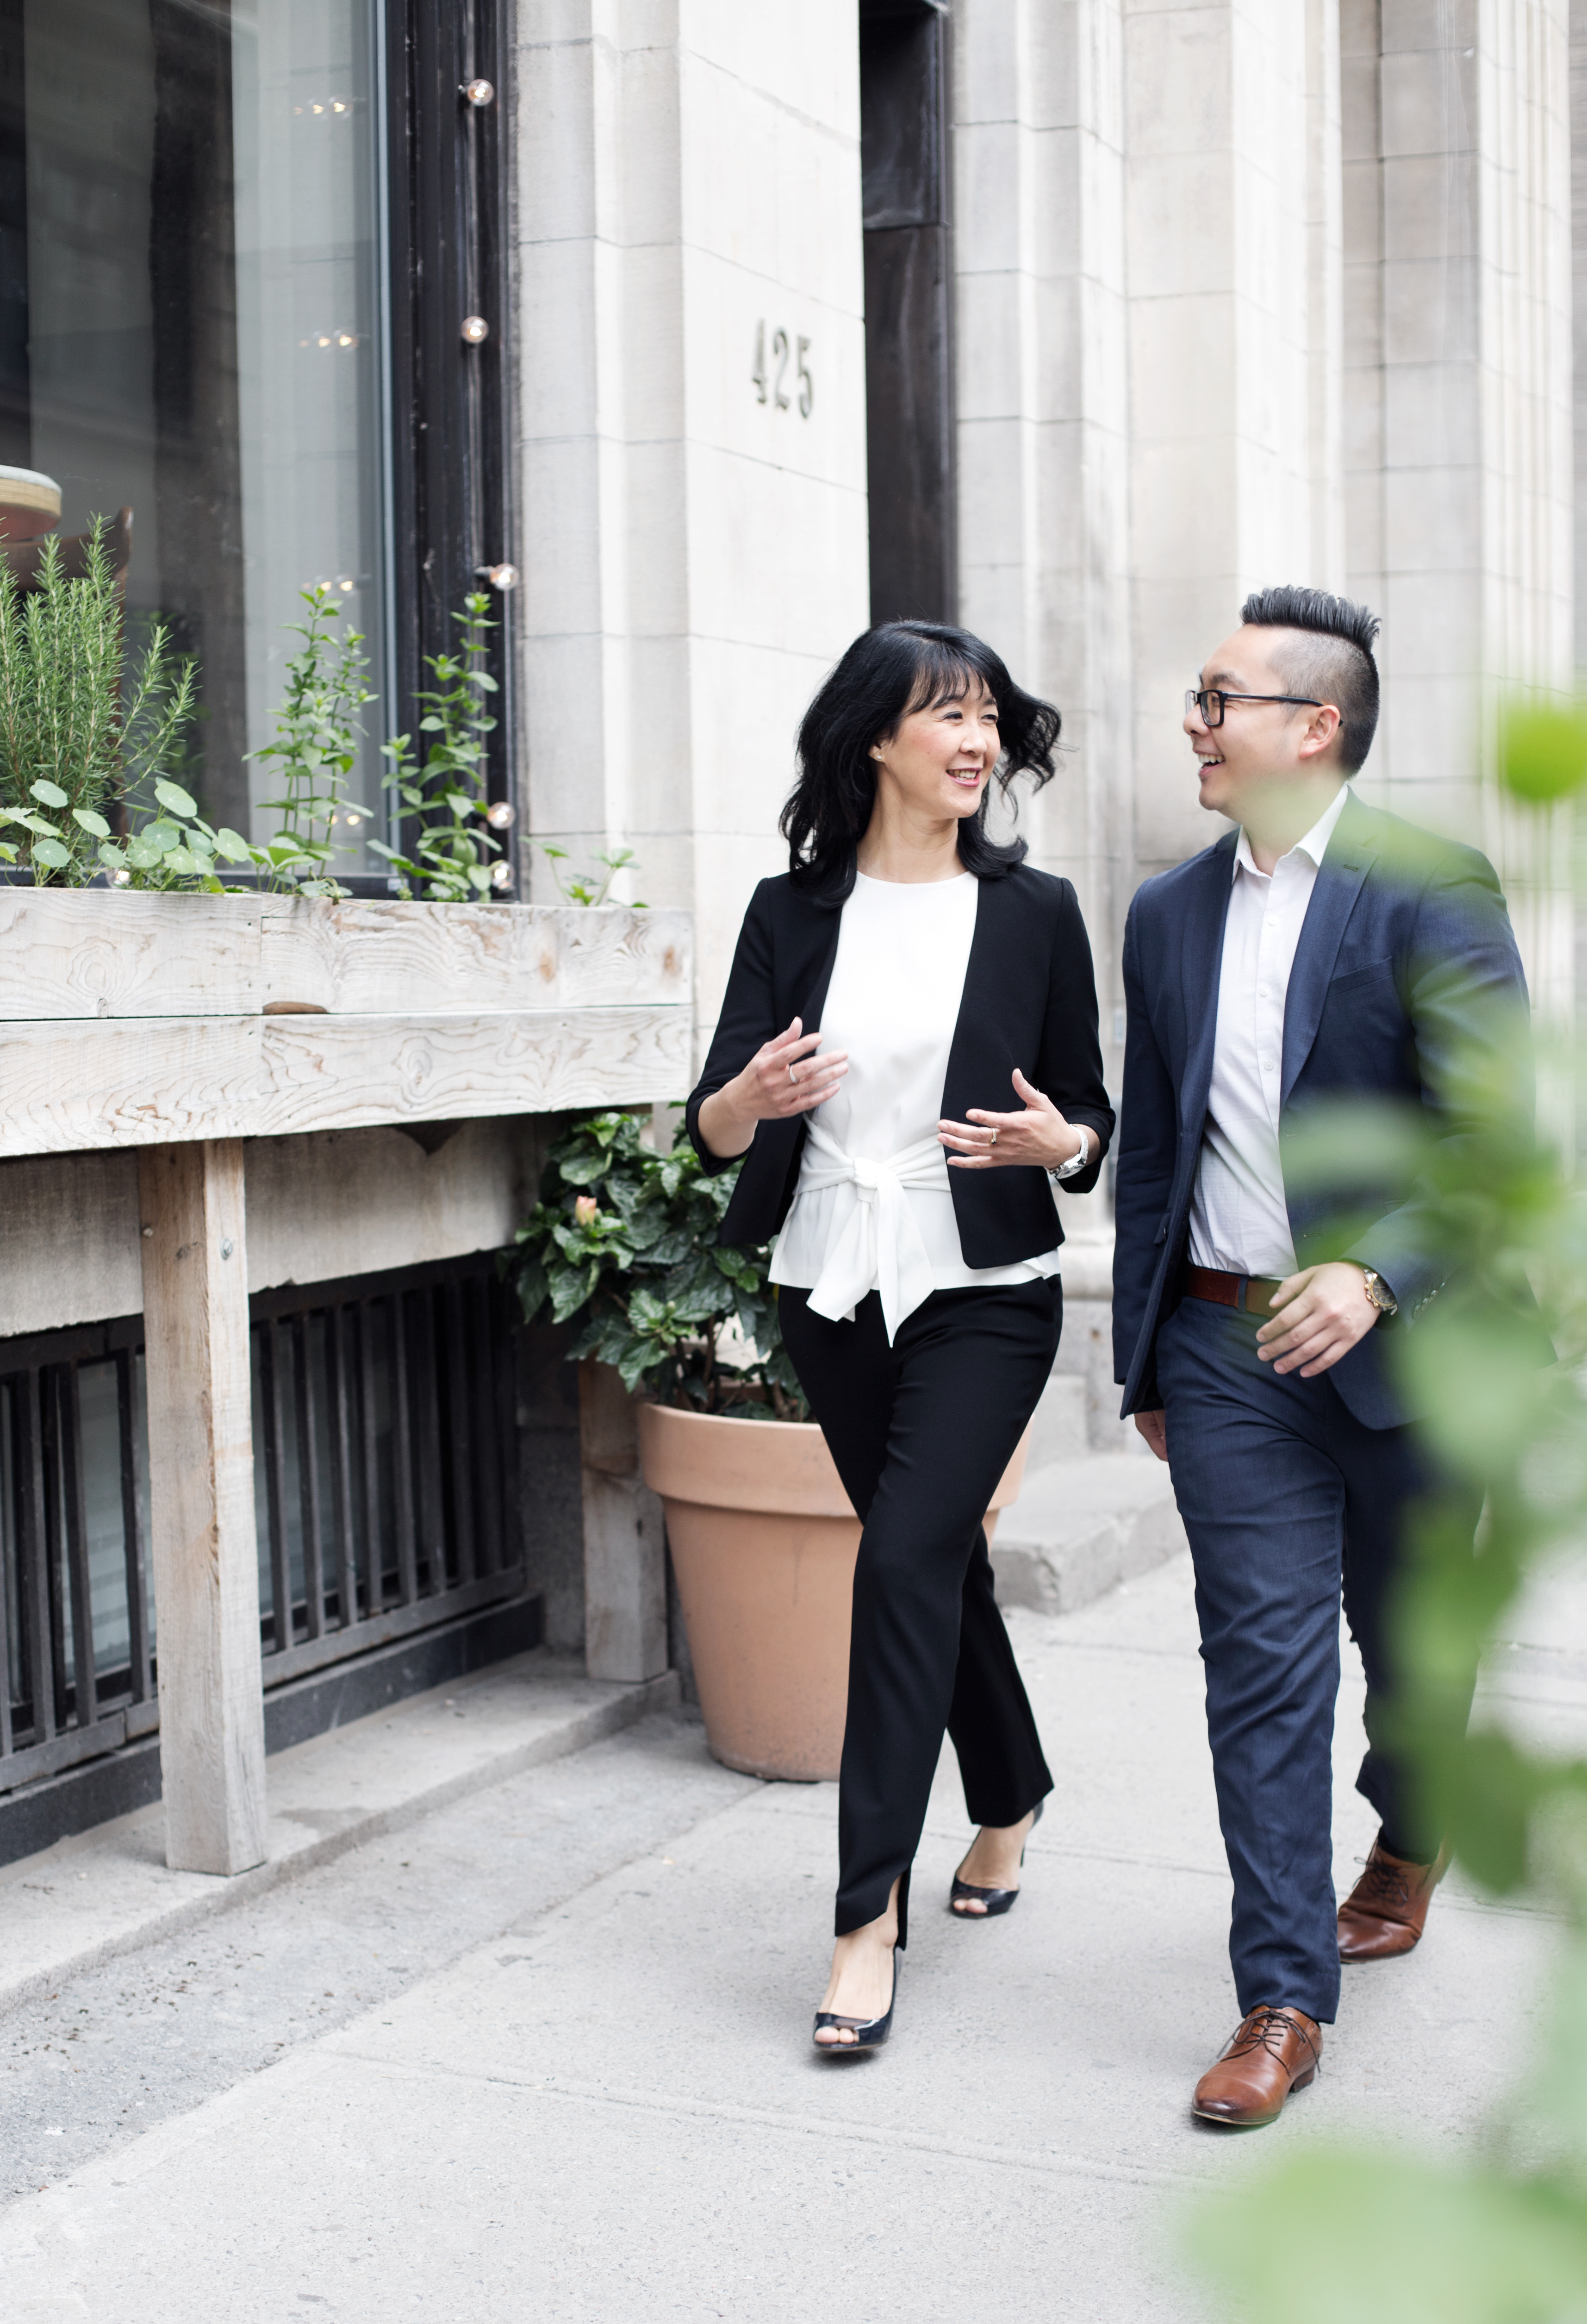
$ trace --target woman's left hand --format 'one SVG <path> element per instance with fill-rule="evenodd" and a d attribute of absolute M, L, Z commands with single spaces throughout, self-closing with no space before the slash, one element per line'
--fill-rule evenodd
<path fill-rule="evenodd" d="M 1058 1167 L 1072 1159 L 1081 1145 L 1089 1155 L 1095 1133 L 1080 1126 L 1069 1124 L 1053 1103 L 1016 1068 L 1012 1076 L 1015 1094 L 1023 1102 L 1023 1111 L 1002 1114 L 972 1108 L 965 1123 L 940 1120 L 938 1133 L 940 1143 L 949 1149 L 949 1166 L 974 1169 L 1012 1166 Z"/>

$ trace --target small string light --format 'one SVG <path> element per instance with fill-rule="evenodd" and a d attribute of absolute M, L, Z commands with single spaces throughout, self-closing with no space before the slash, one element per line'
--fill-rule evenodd
<path fill-rule="evenodd" d="M 482 78 L 474 78 L 463 86 L 462 93 L 471 106 L 480 109 L 489 106 L 493 101 L 495 91 L 491 82 Z"/>
<path fill-rule="evenodd" d="M 487 579 L 492 587 L 502 593 L 509 591 L 517 586 L 519 577 L 518 568 L 509 562 L 501 562 L 476 568 L 477 575 Z"/>
<path fill-rule="evenodd" d="M 516 811 L 510 801 L 500 800 L 491 804 L 486 810 L 486 820 L 491 828 L 499 831 L 508 829 L 516 819 Z"/>
<path fill-rule="evenodd" d="M 477 314 L 464 316 L 461 327 L 461 336 L 465 343 L 472 346 L 481 345 L 487 340 L 490 335 L 490 326 L 486 318 Z"/>
<path fill-rule="evenodd" d="M 512 885 L 512 873 L 509 865 L 504 862 L 500 862 L 492 866 L 491 877 L 491 887 L 499 892 L 508 890 Z"/>

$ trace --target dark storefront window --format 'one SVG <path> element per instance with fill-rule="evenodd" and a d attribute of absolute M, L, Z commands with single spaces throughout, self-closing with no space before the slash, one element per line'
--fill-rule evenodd
<path fill-rule="evenodd" d="M 501 313 L 494 231 L 500 106 L 471 106 L 461 84 L 494 66 L 492 10 L 466 1 L 444 10 L 402 0 L 0 0 L 0 465 L 43 473 L 60 485 L 63 536 L 130 509 L 124 590 L 133 630 L 160 616 L 199 665 L 202 709 L 195 784 L 215 818 L 241 825 L 273 784 L 244 754 L 266 739 L 303 586 L 327 584 L 366 640 L 374 689 L 359 795 L 380 801 L 380 739 L 411 722 L 406 698 L 476 566 L 510 557 L 499 447 Z M 492 331 L 482 347 L 463 345 L 463 316 L 484 309 Z"/>

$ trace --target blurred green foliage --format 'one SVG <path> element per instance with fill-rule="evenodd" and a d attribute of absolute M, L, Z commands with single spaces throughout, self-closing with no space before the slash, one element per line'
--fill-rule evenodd
<path fill-rule="evenodd" d="M 1398 1721 L 1457 1863 L 1490 1895 L 1528 1894 L 1560 1915 L 1564 1932 L 1538 2048 L 1482 2147 L 1461 2166 L 1397 2151 L 1314 2146 L 1198 2209 L 1188 2232 L 1192 2260 L 1218 2292 L 1217 2309 L 1271 2324 L 1332 2324 L 1364 2303 L 1404 2324 L 1587 2324 L 1587 1762 L 1530 1750 L 1481 1706 L 1469 1733 L 1463 1717 L 1465 1679 L 1528 1577 L 1587 1545 L 1587 1215 L 1568 1160 L 1532 1135 L 1527 1027 L 1495 1028 L 1453 1067 L 1471 1134 L 1441 1139 L 1421 1110 L 1353 1107 L 1311 1117 L 1286 1167 L 1343 1193 L 1394 1179 L 1426 1203 L 1427 1245 L 1454 1261 L 1448 1286 L 1411 1328 L 1394 1332 L 1402 1379 L 1448 1471 L 1480 1482 L 1488 1496 L 1476 1555 L 1463 1528 L 1435 1506 L 1423 1512 L 1399 1596 Z M 1528 701 L 1500 720 L 1500 778 L 1514 798 L 1537 807 L 1574 797 L 1587 786 L 1587 710 Z M 1540 1369 L 1534 1288 L 1561 1360 Z"/>
<path fill-rule="evenodd" d="M 638 1118 L 607 1111 L 579 1120 L 548 1152 L 535 1213 L 518 1232 L 508 1263 L 527 1322 L 573 1323 L 570 1361 L 588 1356 L 617 1367 L 628 1389 L 646 1388 L 665 1403 L 710 1413 L 753 1406 L 760 1416 L 803 1420 L 809 1416 L 780 1334 L 767 1250 L 725 1247 L 716 1240 L 738 1175 L 738 1166 L 708 1176 L 686 1140 L 666 1154 L 646 1143 Z M 737 1325 L 736 1352 L 723 1350 L 723 1333 Z"/>
<path fill-rule="evenodd" d="M 1500 732 L 1500 767 L 1504 784 L 1515 796 L 1531 803 L 1545 803 L 1573 796 L 1587 780 L 1587 703 L 1527 700 L 1513 704 L 1501 717 Z"/>

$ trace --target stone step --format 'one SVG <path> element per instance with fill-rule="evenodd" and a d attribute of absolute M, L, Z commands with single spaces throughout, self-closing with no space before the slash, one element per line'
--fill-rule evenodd
<path fill-rule="evenodd" d="M 1032 1471 L 1087 1457 L 1091 1451 L 1089 1413 L 1090 1392 L 1088 1380 L 1083 1374 L 1054 1372 L 1048 1381 L 1033 1414 L 1028 1466 Z"/>
<path fill-rule="evenodd" d="M 1027 1471 L 1018 1501 L 1002 1514 L 991 1553 L 999 1601 L 1047 1613 L 1069 1612 L 1099 1597 L 1121 1582 L 1157 1566 L 1188 1546 L 1166 1466 L 1151 1457 L 1109 1452 L 1040 1464 Z"/>

